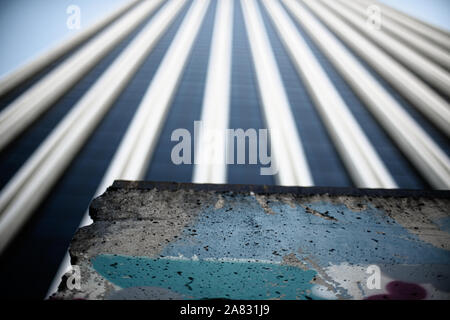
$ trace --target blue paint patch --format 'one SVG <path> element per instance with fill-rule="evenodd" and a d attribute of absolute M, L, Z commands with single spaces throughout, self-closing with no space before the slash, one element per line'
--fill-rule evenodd
<path fill-rule="evenodd" d="M 145 257 L 136 257 L 113 255 L 99 255 L 92 260 L 92 264 L 95 270 L 109 281 L 123 288 L 138 287 L 160 287 L 193 299 L 215 298 L 238 299 L 271 299 L 275 298 L 284 299 L 318 299 L 311 294 L 312 283 L 310 283 L 317 273 L 313 270 L 303 270 L 297 267 L 277 264 L 254 262 L 230 261 L 214 261 L 178 259 L 156 259 Z"/>
<path fill-rule="evenodd" d="M 437 220 L 433 222 L 435 223 L 439 226 L 440 230 L 444 231 L 445 232 L 450 233 L 450 217 L 445 217 L 443 218 L 437 219 Z"/>
<path fill-rule="evenodd" d="M 346 263 L 363 265 L 376 263 L 393 264 L 424 264 L 429 263 L 450 264 L 450 252 L 424 242 L 397 223 L 383 212 L 368 204 L 360 211 L 353 211 L 344 205 L 321 202 L 291 206 L 282 202 L 267 203 L 275 214 L 266 213 L 253 196 L 239 195 L 223 195 L 225 205 L 220 209 L 206 208 L 190 226 L 186 227 L 182 234 L 177 240 L 167 245 L 163 251 L 162 255 L 206 258 L 234 258 L 264 260 L 280 262 L 285 255 L 293 253 L 299 258 L 306 257 L 312 258 L 321 268 L 334 264 Z"/>

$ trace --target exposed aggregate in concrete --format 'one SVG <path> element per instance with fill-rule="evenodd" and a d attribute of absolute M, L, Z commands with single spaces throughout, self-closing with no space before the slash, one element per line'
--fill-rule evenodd
<path fill-rule="evenodd" d="M 235 186 L 219 190 L 206 186 L 202 190 L 191 184 L 170 185 L 166 184 L 143 185 L 138 182 L 117 182 L 92 203 L 89 211 L 94 223 L 77 231 L 71 243 L 70 253 L 73 265 L 81 266 L 81 290 L 68 290 L 63 279 L 59 292 L 52 298 L 74 299 L 100 299 L 125 297 L 122 287 L 100 275 L 91 265 L 97 257 L 133 257 L 155 259 L 176 256 L 185 259 L 245 260 L 293 266 L 304 271 L 313 270 L 316 274 L 309 283 L 322 290 L 316 297 L 347 298 L 363 298 L 383 290 L 369 292 L 360 285 L 364 274 L 363 267 L 375 261 L 383 271 L 384 282 L 401 279 L 423 284 L 429 291 L 428 297 L 448 297 L 449 291 L 450 240 L 448 230 L 450 199 L 444 195 L 420 197 L 416 192 L 408 197 L 408 192 L 400 196 L 388 192 L 384 195 L 371 194 L 345 195 L 344 191 L 336 194 L 307 192 L 297 192 L 291 188 L 268 190 L 261 188 L 243 190 Z M 129 294 L 151 298 L 161 291 L 161 297 L 179 298 L 188 296 L 164 288 L 143 286 L 142 289 L 127 289 Z M 299 298 L 315 298 L 312 288 L 306 286 Z M 396 241 L 409 248 L 397 252 Z M 358 238 L 363 248 L 354 243 Z M 289 241 L 299 235 L 299 241 Z M 402 256 L 410 251 L 413 256 Z M 421 254 L 430 250 L 436 253 Z M 346 243 L 353 243 L 346 250 Z M 393 251 L 392 257 L 385 255 Z"/>

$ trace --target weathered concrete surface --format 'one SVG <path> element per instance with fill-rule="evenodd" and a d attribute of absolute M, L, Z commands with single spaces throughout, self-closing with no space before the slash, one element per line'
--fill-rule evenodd
<path fill-rule="evenodd" d="M 212 298 L 257 299 L 450 299 L 450 200 L 448 191 L 437 192 L 308 188 L 291 188 L 256 186 L 204 185 L 117 181 L 103 195 L 93 201 L 89 212 L 95 223 L 79 230 L 74 237 L 70 250 L 72 264 L 80 268 L 81 288 L 67 288 L 67 276 L 75 285 L 74 277 L 69 274 L 62 280 L 59 291 L 52 298 L 75 299 L 194 299 Z M 380 286 L 377 290 L 377 271 L 379 267 Z"/>

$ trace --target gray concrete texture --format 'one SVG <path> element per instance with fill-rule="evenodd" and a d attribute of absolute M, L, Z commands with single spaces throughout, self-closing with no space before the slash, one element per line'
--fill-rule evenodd
<path fill-rule="evenodd" d="M 103 195 L 93 200 L 89 212 L 95 223 L 77 230 L 70 247 L 72 270 L 63 277 L 58 291 L 50 298 L 57 299 L 313 299 L 450 299 L 450 200 L 448 191 L 369 190 L 355 189 L 278 187 L 233 185 L 212 185 L 116 181 Z"/>

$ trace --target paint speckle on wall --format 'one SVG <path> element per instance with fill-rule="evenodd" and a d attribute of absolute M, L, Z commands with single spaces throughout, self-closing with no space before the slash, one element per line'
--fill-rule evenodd
<path fill-rule="evenodd" d="M 262 208 L 260 202 L 253 197 L 237 195 L 232 197 L 224 195 L 226 205 L 219 209 L 205 209 L 192 224 L 185 228 L 177 240 L 168 244 L 161 255 L 207 258 L 234 258 L 267 260 L 281 263 L 283 256 L 293 253 L 301 260 L 305 257 L 311 258 L 321 267 L 325 268 L 333 264 L 347 263 L 364 265 L 371 264 L 382 264 L 449 263 L 450 256 L 448 251 L 434 246 L 423 241 L 403 227 L 381 210 L 375 208 L 369 203 L 364 203 L 361 210 L 353 210 L 342 204 L 336 204 L 322 201 L 293 206 L 281 201 L 272 201 L 267 197 L 266 209 Z M 268 207 L 275 214 L 267 214 Z"/>
<path fill-rule="evenodd" d="M 233 261 L 192 259 L 136 257 L 113 255 L 98 255 L 92 262 L 93 268 L 101 275 L 109 281 L 123 288 L 141 287 L 164 288 L 164 296 L 168 296 L 166 291 L 170 289 L 171 295 L 188 299 L 211 299 L 215 298 L 232 299 L 319 299 L 312 293 L 313 279 L 317 273 L 313 270 L 303 270 L 297 267 L 272 263 L 249 261 Z M 148 290 L 155 297 L 155 289 Z"/>

